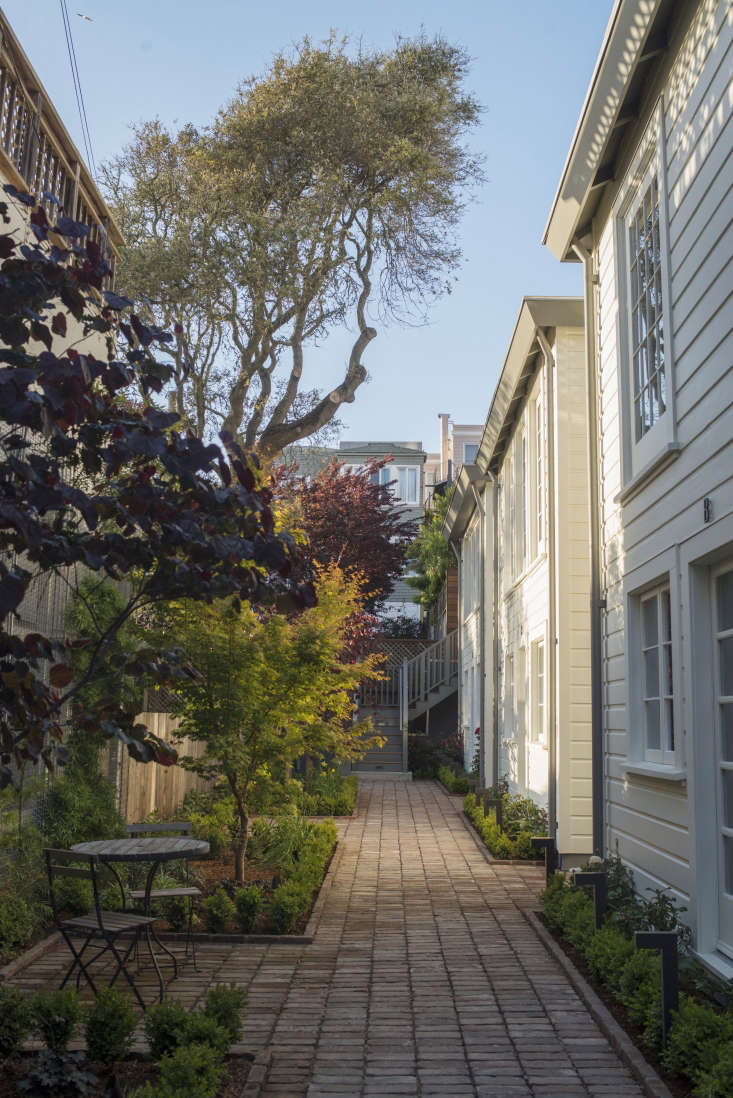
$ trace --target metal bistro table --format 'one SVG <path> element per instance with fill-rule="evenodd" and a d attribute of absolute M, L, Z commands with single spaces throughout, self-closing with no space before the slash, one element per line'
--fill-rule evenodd
<path fill-rule="evenodd" d="M 72 851 L 98 856 L 101 862 L 107 864 L 116 879 L 125 903 L 124 887 L 114 867 L 115 862 L 151 863 L 146 877 L 144 901 L 145 915 L 150 915 L 150 895 L 155 875 L 163 863 L 182 859 L 187 860 L 198 858 L 209 853 L 209 842 L 185 837 L 156 837 L 132 837 L 123 839 L 97 840 L 78 843 L 70 847 Z M 164 946 L 149 926 L 145 931 L 148 948 L 159 981 L 161 1001 L 164 993 L 164 982 L 153 945 L 153 939 L 162 952 L 168 956 L 174 965 L 174 980 L 177 976 L 178 963 L 175 955 Z"/>

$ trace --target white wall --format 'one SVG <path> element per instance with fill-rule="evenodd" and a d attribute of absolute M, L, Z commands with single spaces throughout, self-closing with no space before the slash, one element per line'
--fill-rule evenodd
<path fill-rule="evenodd" d="M 648 102 L 647 118 L 653 123 L 655 108 L 662 123 L 660 147 L 666 173 L 668 281 L 664 300 L 678 456 L 637 490 L 618 497 L 630 475 L 622 441 L 630 430 L 618 382 L 624 368 L 625 314 L 619 307 L 618 239 L 612 205 L 618 194 L 609 193 L 594 228 L 599 279 L 597 303 L 599 370 L 600 491 L 603 587 L 608 606 L 603 616 L 603 703 L 607 848 L 618 851 L 635 870 L 639 887 L 669 886 L 696 919 L 696 905 L 708 914 L 701 924 L 701 949 L 715 949 L 716 865 L 708 850 L 717 843 L 712 716 L 699 720 L 709 693 L 708 672 L 690 630 L 703 589 L 692 581 L 704 574 L 708 562 L 731 546 L 733 505 L 733 339 L 731 333 L 733 281 L 733 200 L 731 195 L 733 15 L 725 0 L 704 0 L 689 28 L 679 27 L 671 45 L 669 69 Z M 638 750 L 638 704 L 631 688 L 637 655 L 629 631 L 628 611 L 643 586 L 669 576 L 672 605 L 677 766 L 655 776 L 627 771 Z M 712 500 L 712 524 L 704 522 L 703 499 Z M 628 164 L 636 152 L 630 142 L 625 156 Z"/>

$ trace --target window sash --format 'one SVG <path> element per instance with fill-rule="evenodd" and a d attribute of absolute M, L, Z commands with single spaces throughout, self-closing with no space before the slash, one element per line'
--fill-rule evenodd
<path fill-rule="evenodd" d="M 545 691 L 546 687 L 545 640 L 541 639 L 532 643 L 532 740 L 538 743 L 545 744 L 547 739 Z"/>
<path fill-rule="evenodd" d="M 665 584 L 642 596 L 640 600 L 640 619 L 641 687 L 640 694 L 644 757 L 648 761 L 670 765 L 674 763 L 676 743 L 674 717 L 674 677 L 672 640 L 670 586 Z"/>

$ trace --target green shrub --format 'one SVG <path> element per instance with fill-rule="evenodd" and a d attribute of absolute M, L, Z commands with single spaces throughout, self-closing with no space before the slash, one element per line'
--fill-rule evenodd
<path fill-rule="evenodd" d="M 708 1070 L 701 1073 L 693 1093 L 696 1098 L 729 1098 L 733 1093 L 733 1044 L 728 1044 L 719 1049 L 716 1063 Z"/>
<path fill-rule="evenodd" d="M 130 1050 L 138 1020 L 136 1012 L 125 995 L 112 986 L 100 990 L 93 1005 L 88 1009 L 85 1024 L 85 1033 L 88 1059 L 109 1065 L 126 1057 Z"/>
<path fill-rule="evenodd" d="M 464 774 L 460 774 L 450 767 L 443 765 L 439 767 L 437 776 L 446 789 L 451 793 L 458 794 L 468 794 L 468 776 Z"/>
<path fill-rule="evenodd" d="M 207 930 L 211 933 L 220 933 L 224 932 L 228 924 L 233 918 L 235 914 L 235 904 L 221 885 L 213 894 L 201 902 L 201 915 Z"/>
<path fill-rule="evenodd" d="M 551 878 L 546 887 L 540 894 L 539 899 L 544 914 L 553 929 L 562 930 L 564 921 L 564 912 L 566 897 L 569 892 L 569 887 L 565 878 L 560 874 L 555 874 Z"/>
<path fill-rule="evenodd" d="M 18 989 L 0 983 L 0 1063 L 20 1052 L 23 1043 L 31 1030 L 33 1018 L 31 1000 L 27 997 L 22 995 Z"/>
<path fill-rule="evenodd" d="M 94 905 L 93 890 L 91 881 L 83 879 L 62 877 L 54 880 L 54 894 L 59 912 L 73 916 L 85 914 L 91 911 Z"/>
<path fill-rule="evenodd" d="M 590 971 L 594 977 L 600 981 L 613 992 L 617 993 L 622 972 L 626 963 L 635 951 L 634 943 L 613 925 L 606 925 L 594 935 L 586 946 L 585 957 Z"/>
<path fill-rule="evenodd" d="M 34 927 L 33 915 L 27 902 L 22 896 L 10 893 L 3 893 L 0 897 L 0 962 L 11 958 L 31 938 Z"/>
<path fill-rule="evenodd" d="M 178 1045 L 207 1045 L 224 1055 L 230 1042 L 227 1030 L 219 1024 L 216 1018 L 207 1015 L 201 1011 L 195 1011 L 188 1015 L 185 1030 L 185 1038 Z"/>
<path fill-rule="evenodd" d="M 88 749 L 82 747 L 77 734 L 72 734 L 72 741 L 75 754 L 62 775 L 53 782 L 45 796 L 42 830 L 47 845 L 60 849 L 69 847 L 78 841 L 122 837 L 126 834 L 123 820 L 117 811 L 114 788 L 100 769 L 99 758 L 101 748 L 92 743 Z"/>
<path fill-rule="evenodd" d="M 208 1044 L 191 1044 L 179 1047 L 174 1051 L 163 1056 L 159 1062 L 161 1090 L 190 1098 L 214 1098 L 225 1069 L 225 1063 L 222 1053 Z"/>
<path fill-rule="evenodd" d="M 191 812 L 190 819 L 193 826 L 193 834 L 195 838 L 204 840 L 209 843 L 211 857 L 222 857 L 230 850 L 237 837 L 238 830 L 236 820 L 235 803 L 233 797 L 223 797 L 209 803 L 205 810 Z"/>
<path fill-rule="evenodd" d="M 278 886 L 274 891 L 268 907 L 268 914 L 275 930 L 279 933 L 287 933 L 293 928 L 301 914 L 307 909 L 310 896 L 298 881 L 289 880 Z"/>
<path fill-rule="evenodd" d="M 261 888 L 253 884 L 238 889 L 233 897 L 236 910 L 236 919 L 242 933 L 249 933 L 264 903 L 264 893 Z"/>
<path fill-rule="evenodd" d="M 73 986 L 61 990 L 39 992 L 32 1001 L 32 1010 L 34 1026 L 47 1048 L 59 1055 L 66 1051 L 81 1019 L 82 1007 L 78 991 Z"/>
<path fill-rule="evenodd" d="M 30 1063 L 25 1077 L 18 1082 L 19 1089 L 35 1098 L 84 1098 L 98 1083 L 97 1076 L 85 1067 L 85 1055 L 82 1051 L 58 1053 L 45 1048 Z M 177 1098 L 171 1094 L 170 1098 Z"/>
<path fill-rule="evenodd" d="M 182 1003 L 172 999 L 165 999 L 160 1003 L 149 1007 L 145 1014 L 143 1025 L 144 1033 L 149 1044 L 152 1057 L 155 1061 L 159 1061 L 161 1057 L 177 1048 L 183 1037 L 189 1015 Z"/>
<path fill-rule="evenodd" d="M 204 1013 L 207 1017 L 212 1018 L 226 1031 L 230 1043 L 236 1043 L 241 1035 L 242 1025 L 242 1016 L 247 999 L 246 991 L 234 985 L 217 984 L 208 991 L 204 1005 Z"/>
<path fill-rule="evenodd" d="M 585 952 L 595 932 L 594 911 L 592 901 L 586 892 L 580 889 L 570 888 L 565 899 L 564 912 L 564 935 L 573 947 L 581 952 Z"/>
<path fill-rule="evenodd" d="M 619 979 L 618 997 L 626 1009 L 631 1022 L 642 1028 L 646 1023 L 650 1006 L 661 996 L 661 986 L 660 959 L 657 954 L 647 950 L 636 950 L 625 963 Z"/>
<path fill-rule="evenodd" d="M 328 815 L 352 815 L 355 805 L 358 786 L 358 781 L 355 775 L 343 776 L 334 767 L 314 773 L 307 788 L 300 788 L 296 801 L 298 810 L 303 816 Z"/>
<path fill-rule="evenodd" d="M 674 1018 L 666 1048 L 663 1055 L 663 1062 L 668 1069 L 681 1075 L 696 1079 L 700 1074 L 712 1071 L 718 1059 L 721 1046 L 733 1043 L 733 1020 L 730 1016 L 715 1012 L 712 1007 L 698 1003 L 684 994 L 680 1001 L 680 1008 Z"/>

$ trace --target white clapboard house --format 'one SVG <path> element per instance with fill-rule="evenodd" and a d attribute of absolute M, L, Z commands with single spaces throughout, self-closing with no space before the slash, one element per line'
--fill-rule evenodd
<path fill-rule="evenodd" d="M 585 264 L 586 366 L 593 392 L 592 575 L 592 657 L 596 842 L 607 851 L 618 851 L 634 872 L 639 888 L 666 887 L 687 907 L 699 954 L 718 971 L 733 976 L 733 298 L 733 86 L 733 5 L 725 0 L 617 0 L 546 226 L 545 242 L 560 261 L 580 261 Z"/>
<path fill-rule="evenodd" d="M 459 557 L 460 713 L 466 765 L 471 766 L 473 752 L 479 747 L 483 785 L 506 777 L 512 792 L 527 796 L 548 809 L 551 829 L 564 862 L 574 863 L 592 853 L 591 695 L 588 606 L 590 593 L 588 419 L 582 298 L 528 298 L 523 301 L 487 419 L 474 464 L 462 467 L 442 531 Z"/>

